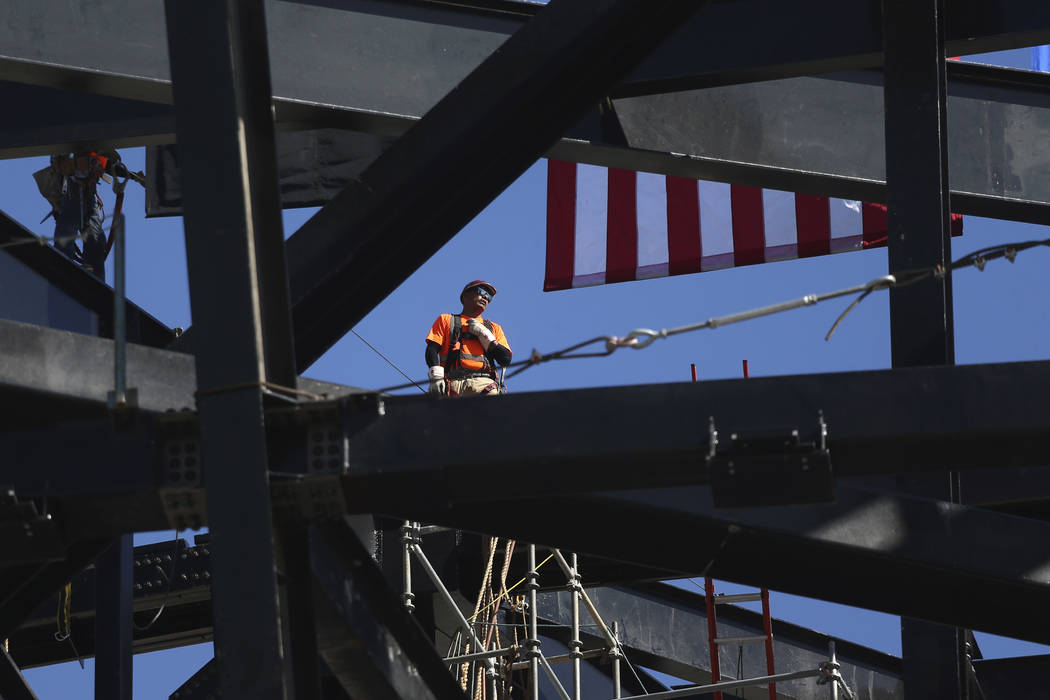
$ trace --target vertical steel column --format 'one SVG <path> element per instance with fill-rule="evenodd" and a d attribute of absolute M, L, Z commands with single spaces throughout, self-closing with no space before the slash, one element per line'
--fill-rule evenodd
<path fill-rule="evenodd" d="M 889 273 L 946 264 L 950 254 L 949 202 L 947 152 L 946 89 L 943 0 L 884 0 L 885 110 L 889 264 Z M 889 291 L 893 367 L 954 364 L 951 280 L 947 270 L 943 278 Z"/>
<path fill-rule="evenodd" d="M 132 673 L 133 669 L 132 624 L 133 547 L 131 534 L 125 534 L 116 538 L 96 560 L 95 675 L 95 698 L 99 700 L 132 700 Z"/>
<path fill-rule="evenodd" d="M 572 553 L 570 560 L 571 570 L 570 587 L 572 594 L 572 638 L 570 642 L 573 671 L 573 700 L 581 700 L 581 682 L 582 642 L 580 638 L 580 602 L 582 587 L 581 579 L 578 569 L 578 558 L 576 553 Z"/>
<path fill-rule="evenodd" d="M 944 0 L 883 0 L 885 71 L 885 110 L 889 264 L 890 273 L 939 265 L 946 271 L 943 277 L 890 291 L 890 314 L 892 363 L 894 368 L 955 363 L 951 279 L 947 268 L 950 260 L 949 193 L 947 158 L 946 77 L 944 45 Z M 930 700 L 966 698 L 961 654 L 963 630 L 902 617 L 902 651 L 905 698 Z M 898 479 L 898 488 L 945 501 L 957 498 L 952 474 L 939 474 L 923 480 Z"/>
<path fill-rule="evenodd" d="M 166 14 L 184 203 L 187 257 L 193 319 L 198 331 L 196 367 L 201 434 L 201 456 L 206 476 L 208 518 L 214 548 L 212 597 L 216 655 L 223 698 L 279 699 L 293 696 L 292 675 L 285 647 L 275 566 L 275 545 L 271 514 L 263 406 L 263 385 L 268 383 L 294 387 L 296 382 L 276 168 L 270 82 L 263 0 L 166 0 Z"/>
<path fill-rule="evenodd" d="M 615 619 L 612 624 L 612 632 L 617 644 L 612 655 L 613 675 L 613 695 L 614 699 L 618 699 L 622 697 L 622 693 L 620 669 L 620 660 L 621 654 L 619 650 L 619 623 Z"/>
<path fill-rule="evenodd" d="M 536 549 L 534 544 L 530 544 L 528 550 L 528 579 L 527 588 L 529 592 L 529 635 L 526 641 L 527 651 L 530 667 L 530 697 L 534 700 L 539 700 L 539 665 L 540 643 L 538 637 L 538 609 L 537 592 L 539 587 L 536 563 Z"/>

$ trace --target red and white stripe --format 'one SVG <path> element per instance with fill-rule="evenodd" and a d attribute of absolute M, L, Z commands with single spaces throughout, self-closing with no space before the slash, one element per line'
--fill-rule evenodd
<path fill-rule="evenodd" d="M 862 249 L 885 244 L 887 225 L 884 205 L 653 174 L 550 160 L 548 166 L 546 291 L 681 274 Z M 961 235 L 962 217 L 952 215 L 952 234 Z"/>

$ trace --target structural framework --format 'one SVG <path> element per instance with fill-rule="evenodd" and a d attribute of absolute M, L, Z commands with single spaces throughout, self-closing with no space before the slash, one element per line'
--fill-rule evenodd
<path fill-rule="evenodd" d="M 215 639 L 216 658 L 175 693 L 180 698 L 463 698 L 448 666 L 499 657 L 440 652 L 441 600 L 476 583 L 406 585 L 403 552 L 453 571 L 472 572 L 495 546 L 453 533 L 477 531 L 554 548 L 562 568 L 539 571 L 534 547 L 520 546 L 508 566 L 530 580 L 532 625 L 522 658 L 534 677 L 557 656 L 536 647 L 563 643 L 573 660 L 607 679 L 590 698 L 659 687 L 642 673 L 614 688 L 612 668 L 625 653 L 644 666 L 704 685 L 733 660 L 733 647 L 711 664 L 703 598 L 645 581 L 702 574 L 903 615 L 900 660 L 781 623 L 774 650 L 785 672 L 824 666 L 830 687 L 864 698 L 1036 698 L 1045 687 L 1046 659 L 981 662 L 970 628 L 1046 644 L 1050 628 L 1035 614 L 1050 596 L 1049 407 L 1029 397 L 1050 394 L 1050 362 L 954 367 L 951 276 L 890 291 L 893 370 L 505 396 L 492 405 L 389 396 L 297 377 L 540 156 L 888 203 L 890 271 L 948 265 L 948 210 L 1050 224 L 1049 81 L 1027 72 L 945 63 L 945 56 L 1050 43 L 1050 3 L 1034 0 L 708 0 L 556 0 L 545 7 L 508 0 L 113 0 L 17 0 L 0 8 L 0 86 L 4 99 L 0 154 L 13 158 L 86 148 L 177 145 L 180 189 L 194 325 L 179 337 L 49 248 L 10 247 L 11 256 L 89 312 L 96 336 L 0 321 L 0 378 L 5 418 L 0 465 L 0 635 L 11 643 L 0 664 L 0 697 L 35 697 L 17 669 L 95 654 L 97 698 L 130 698 L 131 653 Z M 351 130 L 370 157 L 284 245 L 276 132 Z M 483 409 L 501 461 L 449 455 L 422 435 L 458 442 Z M 205 525 L 208 538 L 132 550 L 130 532 Z M 585 598 L 619 627 L 588 636 L 571 610 Z M 760 636 L 764 621 L 732 607 L 721 619 L 735 637 Z M 564 514 L 524 520 L 507 514 L 540 499 Z M 54 608 L 68 603 L 64 632 L 79 648 L 54 643 Z M 107 377 L 116 364 L 138 396 L 131 404 Z M 131 613 L 165 609 L 145 631 L 133 627 Z M 30 234 L 4 216 L 0 237 L 15 242 Z M 778 697 L 810 697 L 802 685 L 783 678 Z M 480 472 L 514 489 L 473 489 Z M 685 552 L 666 533 L 686 531 L 694 544 Z M 651 416 L 651 429 L 636 431 L 636 415 Z M 795 427 L 794 443 L 768 427 Z M 540 645 L 537 620 L 554 626 Z M 601 518 L 611 507 L 632 517 Z"/>

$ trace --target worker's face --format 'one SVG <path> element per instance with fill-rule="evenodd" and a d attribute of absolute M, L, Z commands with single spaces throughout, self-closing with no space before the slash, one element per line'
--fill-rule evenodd
<path fill-rule="evenodd" d="M 469 288 L 461 297 L 465 310 L 471 315 L 479 315 L 486 309 L 491 299 L 491 295 L 488 290 L 480 286 Z"/>

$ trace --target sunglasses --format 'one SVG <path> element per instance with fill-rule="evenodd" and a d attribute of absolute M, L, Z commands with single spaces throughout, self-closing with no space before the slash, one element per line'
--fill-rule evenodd
<path fill-rule="evenodd" d="M 485 299 L 491 302 L 492 297 L 491 293 L 486 289 L 480 286 L 472 288 L 472 292 L 479 295 Z"/>

